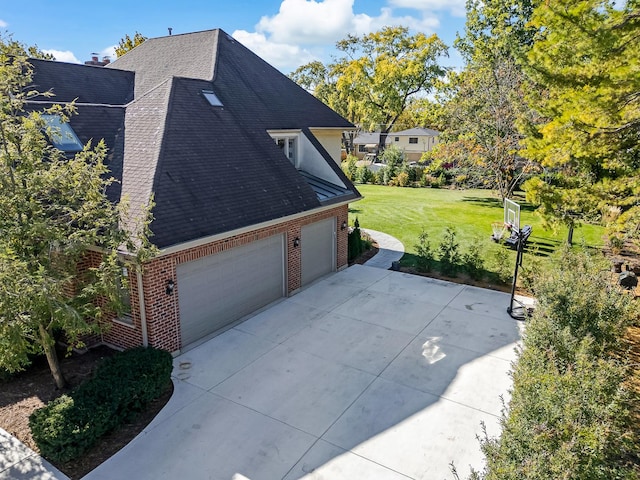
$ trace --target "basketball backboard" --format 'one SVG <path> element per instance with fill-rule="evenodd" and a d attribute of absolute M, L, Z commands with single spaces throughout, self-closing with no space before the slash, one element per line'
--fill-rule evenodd
<path fill-rule="evenodd" d="M 514 201 L 508 199 L 504 199 L 504 220 L 505 224 L 509 224 L 512 231 L 520 231 L 520 205 Z"/>

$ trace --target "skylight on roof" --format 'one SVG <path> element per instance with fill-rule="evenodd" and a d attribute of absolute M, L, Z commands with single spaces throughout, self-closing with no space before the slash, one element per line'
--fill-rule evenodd
<path fill-rule="evenodd" d="M 69 123 L 62 122 L 58 115 L 41 115 L 47 126 L 47 133 L 51 141 L 56 148 L 65 152 L 78 152 L 82 150 L 83 146 L 75 133 Z"/>
<path fill-rule="evenodd" d="M 214 92 L 210 90 L 202 90 L 203 95 L 208 101 L 212 106 L 220 107 L 224 105 L 222 103 L 220 100 Z"/>

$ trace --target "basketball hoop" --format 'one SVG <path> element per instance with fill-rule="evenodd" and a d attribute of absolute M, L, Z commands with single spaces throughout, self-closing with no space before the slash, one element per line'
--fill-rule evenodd
<path fill-rule="evenodd" d="M 509 223 L 501 222 L 493 222 L 491 226 L 493 231 L 491 239 L 495 242 L 499 242 L 503 238 L 506 231 L 510 229 L 511 225 Z"/>

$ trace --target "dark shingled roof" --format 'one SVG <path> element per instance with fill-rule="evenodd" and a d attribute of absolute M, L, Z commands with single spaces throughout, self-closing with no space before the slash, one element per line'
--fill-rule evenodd
<path fill-rule="evenodd" d="M 102 67 L 89 66 L 36 59 L 28 60 L 34 68 L 32 82 L 34 89 L 40 92 L 51 91 L 55 96 L 51 99 L 56 102 L 70 102 L 75 100 L 79 103 L 85 103 L 109 105 L 124 105 L 133 100 L 134 73 L 115 70 L 107 70 Z M 43 96 L 35 99 L 46 100 Z"/>
<path fill-rule="evenodd" d="M 136 97 L 145 93 L 172 76 L 182 77 L 205 80 L 212 80 L 216 58 L 216 49 L 219 32 L 226 36 L 223 31 L 215 30 L 209 30 L 200 32 L 148 39 L 126 54 L 118 58 L 105 68 L 127 70 L 136 72 L 136 86 L 135 93 Z"/>
<path fill-rule="evenodd" d="M 359 198 L 359 194 L 321 144 L 311 133 L 310 128 L 352 129 L 351 124 L 221 30 L 209 31 L 147 40 L 105 68 L 33 60 L 36 81 L 57 95 L 54 100 L 70 101 L 78 97 L 79 113 L 70 122 L 82 142 L 104 138 L 109 150 L 109 163 L 113 174 L 123 183 L 110 192 L 110 197 L 127 196 L 134 218 L 153 195 L 155 203 L 151 227 L 153 243 L 162 248 L 311 210 L 335 202 Z M 318 152 L 318 161 L 327 163 L 311 175 L 296 170 L 273 140 L 267 130 L 297 130 Z M 213 90 L 222 103 L 222 107 L 212 107 L 202 94 L 202 90 Z M 320 171 L 332 173 L 329 178 L 317 178 Z"/>

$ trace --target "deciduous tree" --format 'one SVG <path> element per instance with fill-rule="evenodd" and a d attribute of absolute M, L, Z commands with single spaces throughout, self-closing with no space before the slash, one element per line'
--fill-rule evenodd
<path fill-rule="evenodd" d="M 87 144 L 81 152 L 70 156 L 55 148 L 48 139 L 64 134 L 58 128 L 49 126 L 42 115 L 57 115 L 63 123 L 74 113 L 73 105 L 51 107 L 41 111 L 26 111 L 26 103 L 37 94 L 31 87 L 32 70 L 25 47 L 17 42 L 0 38 L 0 367 L 11 372 L 19 370 L 29 363 L 31 353 L 45 353 L 57 387 L 64 387 L 65 381 L 59 365 L 55 347 L 57 333 L 64 333 L 67 345 L 80 346 L 82 335 L 96 332 L 107 311 L 120 312 L 123 307 L 121 299 L 122 272 L 121 253 L 138 253 L 141 257 L 152 250 L 146 248 L 146 223 L 138 238 L 119 227 L 123 210 L 108 200 L 104 191 L 113 181 L 104 163 L 107 147 L 100 141 L 94 148 Z M 90 253 L 99 259 L 89 271 L 80 272 L 77 264 Z"/>
<path fill-rule="evenodd" d="M 521 70 L 510 57 L 502 56 L 491 61 L 486 60 L 469 63 L 464 71 L 451 77 L 451 81 L 441 96 L 444 101 L 448 127 L 446 136 L 446 140 L 468 148 L 466 166 L 478 171 L 478 175 L 484 179 L 487 187 L 495 189 L 503 199 L 510 197 L 523 176 L 533 171 L 535 166 L 520 154 L 520 143 L 522 136 L 518 128 L 518 121 L 529 113 L 525 107 L 522 85 L 524 80 Z M 448 151 L 443 147 L 442 152 Z"/>
<path fill-rule="evenodd" d="M 143 36 L 143 35 L 136 31 L 132 39 L 127 33 L 120 41 L 118 45 L 115 49 L 116 57 L 120 57 L 138 45 L 146 41 L 148 37 Z"/>
<path fill-rule="evenodd" d="M 468 62 L 485 58 L 492 59 L 498 57 L 518 58 L 524 54 L 531 45 L 537 29 L 530 25 L 529 21 L 536 5 L 541 4 L 540 0 L 466 0 L 467 16 L 464 34 L 456 39 L 455 46 Z"/>
<path fill-rule="evenodd" d="M 497 190 L 502 198 L 509 197 L 524 175 L 531 173 L 536 167 L 522 155 L 520 143 L 523 137 L 521 127 L 532 121 L 533 117 L 524 100 L 525 78 L 516 60 L 529 46 L 535 30 L 529 27 L 528 23 L 535 0 L 468 0 L 467 5 L 467 17 L 464 36 L 458 37 L 455 43 L 466 62 L 465 69 L 458 73 L 452 73 L 439 90 L 438 98 L 443 107 L 441 116 L 444 126 L 443 144 L 439 151 L 443 154 L 450 153 L 454 148 L 447 148 L 445 143 L 465 148 L 466 161 L 457 162 L 477 172 L 475 176 L 482 179 L 485 186 Z"/>
<path fill-rule="evenodd" d="M 368 130 L 381 130 L 381 151 L 388 133 L 413 99 L 420 95 L 425 95 L 432 90 L 435 82 L 445 74 L 446 69 L 438 64 L 439 58 L 447 54 L 447 47 L 436 35 L 428 36 L 421 33 L 410 35 L 406 27 L 385 27 L 379 31 L 361 36 L 349 35 L 335 45 L 342 55 L 337 61 L 325 66 L 316 62 L 303 66 L 294 73 L 293 78 L 312 91 L 322 100 L 351 121 Z"/>

